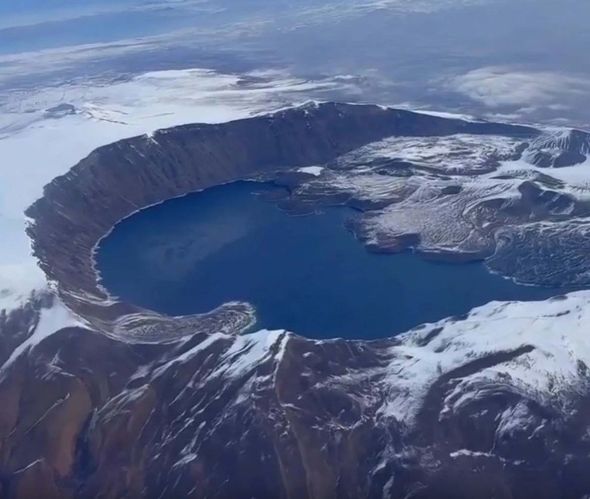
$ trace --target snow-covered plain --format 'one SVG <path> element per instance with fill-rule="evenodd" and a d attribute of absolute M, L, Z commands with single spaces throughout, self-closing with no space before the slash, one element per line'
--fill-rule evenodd
<path fill-rule="evenodd" d="M 44 277 L 31 256 L 29 240 L 26 236 L 24 210 L 42 195 L 42 188 L 55 177 L 66 172 L 95 148 L 120 139 L 152 132 L 158 129 L 188 123 L 200 122 L 217 123 L 270 111 L 292 104 L 302 103 L 309 98 L 349 84 L 340 80 L 308 81 L 292 78 L 280 72 L 257 72 L 244 75 L 222 74 L 200 69 L 148 72 L 128 79 L 72 82 L 55 87 L 16 92 L 0 105 L 0 221 L 0 310 L 14 308 L 27 299 L 31 291 L 45 287 Z"/>

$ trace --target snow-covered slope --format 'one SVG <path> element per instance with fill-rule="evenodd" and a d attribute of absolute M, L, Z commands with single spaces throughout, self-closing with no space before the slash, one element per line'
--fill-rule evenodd
<path fill-rule="evenodd" d="M 457 378 L 461 380 L 445 398 L 443 412 L 456 410 L 470 398 L 480 396 L 482 387 L 503 384 L 543 404 L 563 409 L 576 394 L 587 392 L 588 375 L 586 366 L 590 366 L 590 337 L 585 333 L 590 320 L 590 292 L 583 291 L 562 296 L 543 302 L 494 302 L 474 310 L 461 320 L 450 319 L 422 327 L 417 331 L 408 333 L 401 338 L 401 344 L 390 349 L 393 359 L 387 368 L 391 397 L 382 410 L 383 416 L 391 416 L 410 423 L 420 408 L 429 389 L 437 380 L 467 365 L 473 365 L 473 371 Z M 485 359 L 509 352 L 520 352 L 492 365 L 486 365 Z"/>

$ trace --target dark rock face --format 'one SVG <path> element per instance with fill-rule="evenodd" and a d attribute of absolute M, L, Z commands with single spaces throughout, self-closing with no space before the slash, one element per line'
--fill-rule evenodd
<path fill-rule="evenodd" d="M 64 103 L 48 109 L 44 113 L 46 118 L 51 118 L 58 119 L 68 115 L 76 114 L 78 111 L 75 106 L 71 104 Z"/>
<path fill-rule="evenodd" d="M 122 217 L 153 203 L 232 180 L 275 175 L 277 171 L 331 162 L 342 154 L 387 136 L 442 136 L 459 133 L 492 134 L 533 141 L 540 133 L 531 128 L 450 120 L 376 107 L 324 104 L 221 125 L 188 125 L 100 148 L 46 188 L 44 197 L 28 210 L 35 252 L 62 299 L 90 324 L 62 329 L 14 358 L 0 369 L 0 496 L 10 498 L 44 497 L 67 498 L 360 498 L 575 498 L 590 493 L 589 463 L 588 367 L 580 356 L 573 374 L 550 363 L 558 341 L 542 346 L 543 337 L 562 338 L 575 321 L 560 329 L 558 317 L 583 319 L 584 298 L 563 297 L 543 306 L 544 319 L 556 321 L 556 331 L 540 330 L 544 335 L 529 337 L 523 334 L 539 324 L 536 313 L 505 305 L 417 329 L 400 337 L 377 342 L 312 341 L 281 331 L 238 335 L 253 314 L 246 304 L 230 304 L 203 317 L 167 318 L 109 299 L 97 283 L 91 255 L 96 242 Z M 51 298 L 41 297 L 31 307 L 0 317 L 3 360 L 38 326 L 40 310 L 52 305 Z M 492 207 L 509 217 L 533 211 L 541 216 L 563 208 L 570 200 L 539 190 L 534 183 L 523 185 L 518 203 Z M 501 335 L 512 316 L 521 319 L 523 336 L 510 341 Z M 453 182 L 439 192 L 446 199 L 463 195 L 463 189 Z M 561 374 L 544 373 L 526 371 L 540 359 Z M 499 324 L 492 341 L 477 344 L 488 324 Z M 380 164 L 385 178 L 401 168 L 405 180 L 409 166 Z M 337 202 L 359 202 L 359 210 L 386 206 L 340 196 Z M 411 247 L 420 242 L 420 234 L 407 234 L 398 242 Z M 302 179 L 288 174 L 285 183 L 295 185 Z"/>

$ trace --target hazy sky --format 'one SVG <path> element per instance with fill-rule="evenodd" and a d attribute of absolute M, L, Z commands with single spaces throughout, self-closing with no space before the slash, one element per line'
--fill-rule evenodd
<path fill-rule="evenodd" d="M 60 78 L 113 76 L 155 69 L 201 66 L 233 71 L 279 68 L 303 77 L 346 75 L 358 80 L 360 100 L 467 112 L 510 120 L 553 122 L 587 126 L 590 121 L 585 110 L 590 104 L 590 61 L 585 55 L 590 39 L 587 20 L 590 16 L 590 2 L 582 0 L 252 0 L 243 3 L 232 0 L 124 1 L 24 0 L 0 4 L 0 89 L 59 82 Z"/>

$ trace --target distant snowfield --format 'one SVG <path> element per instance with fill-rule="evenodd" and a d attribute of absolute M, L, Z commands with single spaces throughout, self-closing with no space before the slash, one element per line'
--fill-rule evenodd
<path fill-rule="evenodd" d="M 292 78 L 280 72 L 261 72 L 244 75 L 221 74 L 201 69 L 149 72 L 127 80 L 67 83 L 62 86 L 19 93 L 0 105 L 0 275 L 0 310 L 14 308 L 27 299 L 31 291 L 45 287 L 45 279 L 31 254 L 29 241 L 25 233 L 24 210 L 42 195 L 43 186 L 59 175 L 63 174 L 97 147 L 128 137 L 149 133 L 161 128 L 195 122 L 218 123 L 271 111 L 289 105 L 301 103 L 313 97 L 351 84 L 341 80 L 308 81 Z"/>

